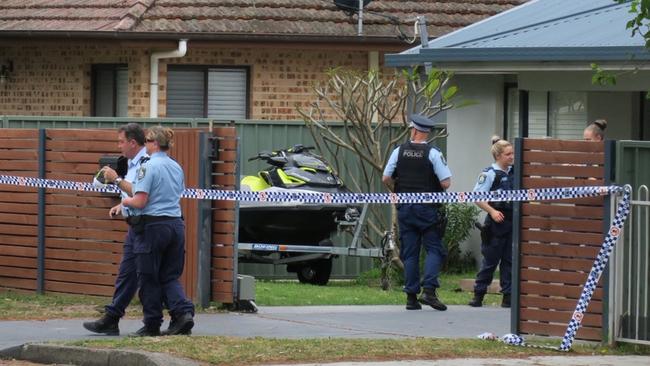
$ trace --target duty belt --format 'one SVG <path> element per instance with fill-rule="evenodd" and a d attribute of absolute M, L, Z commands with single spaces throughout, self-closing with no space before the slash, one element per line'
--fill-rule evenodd
<path fill-rule="evenodd" d="M 162 216 L 142 215 L 137 216 L 129 216 L 125 219 L 128 224 L 132 226 L 143 224 L 167 221 L 175 219 L 182 219 L 182 217 Z"/>
<path fill-rule="evenodd" d="M 149 223 L 153 223 L 157 222 L 166 221 L 177 219 L 181 219 L 183 217 L 164 216 L 160 216 L 142 215 L 142 219 L 143 219 L 145 224 Z"/>

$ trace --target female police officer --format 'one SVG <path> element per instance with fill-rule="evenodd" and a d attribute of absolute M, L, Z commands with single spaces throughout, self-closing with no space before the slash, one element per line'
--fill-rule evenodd
<path fill-rule="evenodd" d="M 488 213 L 482 235 L 481 251 L 483 258 L 480 270 L 477 275 L 474 287 L 474 297 L 468 305 L 475 307 L 482 306 L 483 299 L 488 287 L 492 281 L 495 269 L 500 262 L 500 284 L 503 295 L 501 307 L 510 307 L 512 255 L 512 204 L 508 202 L 478 202 L 477 205 Z M 480 191 L 511 190 L 513 186 L 513 171 L 514 153 L 513 146 L 507 141 L 495 136 L 492 139 L 491 153 L 496 162 L 481 172 L 473 191 Z"/>
<path fill-rule="evenodd" d="M 148 130 L 146 136 L 146 147 L 151 159 L 141 167 L 137 174 L 133 190 L 134 196 L 122 199 L 122 205 L 141 210 L 141 222 L 131 225 L 137 233 L 134 245 L 140 290 L 139 294 L 144 314 L 144 326 L 133 335 L 142 336 L 154 336 L 160 334 L 160 328 L 163 318 L 162 308 L 163 298 L 168 305 L 171 316 L 170 328 L 162 334 L 190 334 L 193 325 L 194 305 L 186 298 L 182 286 L 178 280 L 183 271 L 185 254 L 184 223 L 181 215 L 180 198 L 184 188 L 184 175 L 181 167 L 166 154 L 172 145 L 173 131 L 156 125 Z"/>
<path fill-rule="evenodd" d="M 397 208 L 401 247 L 400 257 L 404 265 L 405 279 L 404 291 L 407 295 L 406 310 L 421 310 L 420 302 L 437 310 L 444 311 L 448 307 L 437 298 L 436 289 L 440 286 L 438 279 L 440 268 L 447 255 L 446 249 L 442 243 L 445 222 L 441 218 L 441 205 L 429 204 L 400 204 Z M 395 149 L 392 153 L 384 170 L 382 180 L 389 188 L 394 182 L 394 191 L 398 193 L 405 192 L 441 192 L 450 187 L 452 175 L 441 152 L 427 143 L 428 134 L 435 123 L 428 118 L 417 114 L 410 116 L 411 128 L 410 140 Z M 426 254 L 423 283 L 423 294 L 418 300 L 417 295 L 420 291 L 419 259 L 421 245 L 425 248 Z"/>

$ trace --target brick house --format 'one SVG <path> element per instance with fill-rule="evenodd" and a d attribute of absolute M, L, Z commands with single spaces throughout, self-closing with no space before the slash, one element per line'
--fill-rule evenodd
<path fill-rule="evenodd" d="M 68 0 L 5 0 L 0 3 L 0 115 L 171 117 L 209 117 L 217 119 L 248 119 L 293 120 L 300 119 L 294 108 L 297 103 L 307 105 L 311 97 L 311 85 L 325 77 L 323 71 L 331 67 L 342 66 L 363 70 L 384 67 L 384 54 L 400 52 L 412 46 L 398 39 L 398 26 L 407 37 L 413 37 L 415 16 L 426 16 L 429 36 L 435 38 L 521 4 L 527 0 L 471 0 L 448 1 L 432 0 L 402 1 L 378 0 L 370 2 L 363 13 L 363 35 L 358 36 L 357 15 L 348 15 L 329 0 L 101 0 L 88 1 Z"/>

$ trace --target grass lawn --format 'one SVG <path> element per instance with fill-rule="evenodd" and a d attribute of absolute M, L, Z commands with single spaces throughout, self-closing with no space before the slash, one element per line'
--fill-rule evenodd
<path fill-rule="evenodd" d="M 289 305 L 294 306 L 307 305 L 405 305 L 405 295 L 402 291 L 401 286 L 394 286 L 390 291 L 382 291 L 374 279 L 356 281 L 330 281 L 327 286 L 318 286 L 302 284 L 295 281 L 256 281 L 256 304 L 263 306 L 272 306 Z M 466 278 L 472 278 L 474 274 L 462 274 L 460 275 L 444 275 L 440 277 L 441 288 L 437 290 L 439 298 L 447 305 L 466 305 L 472 297 L 472 293 L 460 291 L 459 280 Z M 487 306 L 500 306 L 501 296 L 496 294 L 488 294 L 483 303 Z"/>
<path fill-rule="evenodd" d="M 139 338 L 125 338 L 70 342 L 65 344 L 85 347 L 129 349 L 168 353 L 180 357 L 193 359 L 203 363 L 223 365 L 242 365 L 288 363 L 355 361 L 408 360 L 412 359 L 429 360 L 456 358 L 522 358 L 537 355 L 575 355 L 650 354 L 650 347 L 645 347 L 628 345 L 615 348 L 578 344 L 567 354 L 551 350 L 509 346 L 499 342 L 467 339 L 458 340 L 425 338 L 392 340 L 380 339 L 341 339 L 337 338 L 296 340 L 286 339 L 184 336 Z M 548 345 L 558 346 L 556 342 Z"/>
<path fill-rule="evenodd" d="M 4 291 L 0 293 L 0 320 L 42 320 L 56 318 L 71 318 L 93 316 L 97 316 L 97 309 L 101 308 L 108 300 L 102 297 L 77 295 L 59 294 L 50 294 L 40 295 L 20 292 L 8 291 Z"/>
<path fill-rule="evenodd" d="M 39 320 L 56 319 L 79 318 L 93 318 L 98 317 L 106 304 L 110 303 L 110 298 L 94 296 L 53 293 L 49 293 L 42 295 L 11 291 L 0 291 L 0 321 L 5 320 Z M 141 307 L 136 295 L 136 297 L 126 311 L 126 317 L 142 317 Z M 216 306 L 205 309 L 197 309 L 198 312 L 211 313 L 220 311 Z"/>
<path fill-rule="evenodd" d="M 343 305 L 403 305 L 406 298 L 399 285 L 388 291 L 384 291 L 379 288 L 378 280 L 372 278 L 359 280 L 332 281 L 326 286 L 317 286 L 298 283 L 297 281 L 256 281 L 256 304 L 263 306 Z M 31 319 L 36 320 L 62 318 L 97 317 L 104 305 L 110 302 L 110 298 L 91 296 L 49 293 L 45 295 L 39 295 L 21 292 L 3 291 L 0 294 L 0 320 L 18 320 Z M 452 305 L 467 304 L 473 294 L 460 291 L 459 282 L 461 278 L 472 278 L 472 273 L 462 275 L 442 275 L 440 281 L 442 286 L 439 290 L 439 296 L 445 304 Z M 128 317 L 141 317 L 141 308 L 136 298 L 127 311 Z M 486 306 L 499 306 L 501 299 L 500 295 L 487 295 L 485 301 Z M 208 309 L 197 309 L 198 312 L 217 312 L 220 304 L 213 304 Z"/>

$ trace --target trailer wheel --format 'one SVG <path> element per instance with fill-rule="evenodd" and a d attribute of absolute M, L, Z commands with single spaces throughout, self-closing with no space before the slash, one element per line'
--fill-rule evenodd
<path fill-rule="evenodd" d="M 332 268 L 332 258 L 328 258 L 326 259 L 321 259 L 305 263 L 303 266 L 298 269 L 297 274 L 298 278 L 301 283 L 307 283 L 322 286 L 326 285 L 328 282 L 331 274 Z"/>

